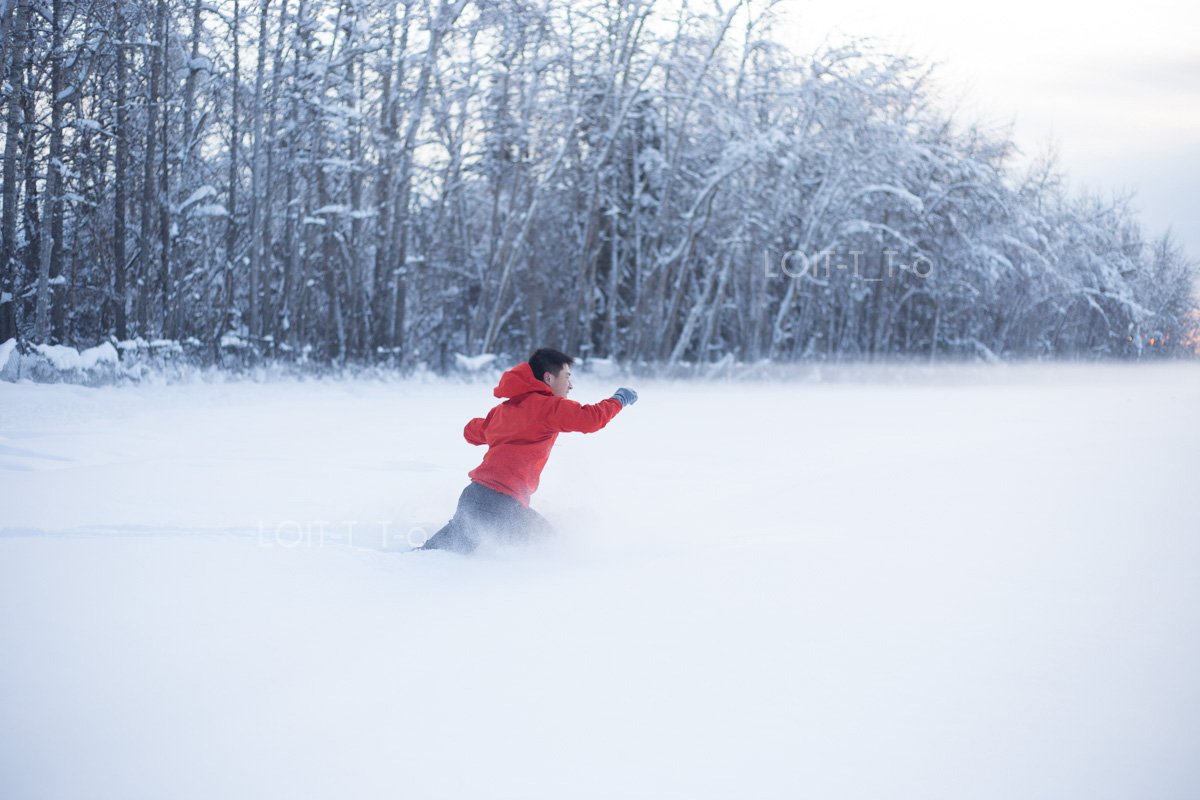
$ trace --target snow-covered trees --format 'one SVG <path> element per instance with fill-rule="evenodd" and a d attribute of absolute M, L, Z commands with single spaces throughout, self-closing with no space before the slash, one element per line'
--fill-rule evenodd
<path fill-rule="evenodd" d="M 933 102 L 924 66 L 853 43 L 801 57 L 772 36 L 772 2 L 744 0 L 717 10 L 643 0 L 547 0 L 543 2 L 443 0 L 11 0 L 0 5 L 4 140 L 0 224 L 0 336 L 86 346 L 112 336 L 177 339 L 200 351 L 447 364 L 453 352 L 522 352 L 549 341 L 581 354 L 651 362 L 905 356 L 1142 356 L 1195 350 L 1194 267 L 1169 239 L 1151 240 L 1140 228 L 1127 200 L 1073 196 L 1050 162 L 1017 175 L 1006 136 L 955 121 Z"/>

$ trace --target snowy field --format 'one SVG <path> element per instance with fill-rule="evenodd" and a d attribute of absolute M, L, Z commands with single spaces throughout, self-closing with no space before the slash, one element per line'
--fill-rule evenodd
<path fill-rule="evenodd" d="M 626 381 L 642 398 L 599 434 L 561 436 L 533 503 L 560 531 L 550 545 L 464 556 L 409 552 L 405 539 L 444 523 L 481 454 L 461 439 L 463 423 L 492 406 L 490 385 L 430 381 L 229 383 L 103 388 L 0 383 L 0 798 L 33 798 L 865 798 L 1195 800 L 1200 783 L 1200 366 L 936 368 L 755 383 Z M 596 402 L 621 384 L 582 375 L 572 398 Z"/>

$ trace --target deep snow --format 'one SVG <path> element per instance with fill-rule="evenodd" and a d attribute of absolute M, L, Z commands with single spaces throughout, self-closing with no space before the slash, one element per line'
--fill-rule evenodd
<path fill-rule="evenodd" d="M 403 552 L 409 529 L 443 524 L 480 453 L 461 439 L 462 424 L 494 403 L 489 386 L 437 381 L 221 383 L 110 388 L 0 383 L 0 798 L 425 797 L 573 797 L 1055 798 L 1186 800 L 1200 796 L 1200 469 L 1200 367 L 1183 365 L 1118 367 L 1024 366 L 890 370 L 846 380 L 716 383 L 577 379 L 574 399 L 597 401 L 625 382 L 641 399 L 597 435 L 562 435 L 533 502 L 561 531 L 550 546 L 461 556 Z"/>

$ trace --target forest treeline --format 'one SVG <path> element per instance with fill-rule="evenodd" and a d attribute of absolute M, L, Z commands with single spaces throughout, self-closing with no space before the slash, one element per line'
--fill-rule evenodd
<path fill-rule="evenodd" d="M 689 4 L 628 0 L 0 0 L 0 78 L 4 137 L 0 232 L 0 338 L 86 347 L 105 340 L 171 340 L 207 353 L 445 365 L 454 353 L 525 353 L 544 343 L 586 356 L 655 363 L 895 357 L 1123 357 L 1194 354 L 1199 326 L 1191 293 L 1196 267 L 1169 237 L 1145 233 L 1127 199 L 1073 194 L 1050 159 L 1018 171 L 1008 134 L 954 118 L 938 101 L 925 65 L 857 43 L 799 55 L 779 39 L 772 2 Z"/>

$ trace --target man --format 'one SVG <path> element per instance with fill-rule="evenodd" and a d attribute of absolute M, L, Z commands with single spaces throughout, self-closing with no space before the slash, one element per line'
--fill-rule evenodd
<path fill-rule="evenodd" d="M 538 349 L 529 360 L 504 373 L 493 395 L 507 400 L 493 408 L 485 418 L 472 418 L 463 431 L 468 443 L 489 446 L 481 464 L 468 474 L 472 481 L 461 494 L 454 517 L 419 549 L 442 549 L 469 554 L 488 536 L 502 542 L 522 541 L 551 531 L 547 521 L 528 506 L 559 432 L 594 432 L 604 427 L 621 409 L 637 400 L 637 393 L 622 387 L 612 397 L 593 405 L 584 405 L 566 398 L 573 387 L 570 371 L 575 359 L 554 348 Z"/>

